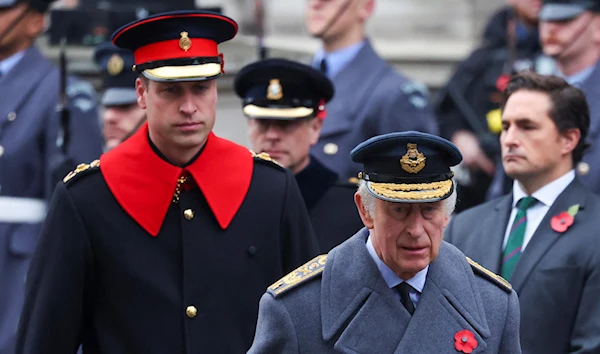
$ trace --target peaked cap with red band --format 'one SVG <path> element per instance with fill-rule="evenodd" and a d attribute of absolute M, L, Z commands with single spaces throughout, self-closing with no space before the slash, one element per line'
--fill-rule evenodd
<path fill-rule="evenodd" d="M 178 179 L 183 173 L 189 173 L 200 189 L 221 228 L 226 229 L 234 218 L 242 204 L 250 187 L 254 166 L 254 161 L 250 150 L 210 133 L 203 151 L 193 163 L 184 168 L 172 165 L 160 158 L 152 149 L 148 140 L 148 127 L 146 122 L 134 135 L 112 150 L 100 156 L 101 172 L 109 188 L 117 201 L 129 216 L 152 236 L 157 236 L 172 202 Z M 214 171 L 224 170 L 229 172 L 215 178 Z"/>
<path fill-rule="evenodd" d="M 134 53 L 135 63 L 133 70 L 142 74 L 150 80 L 166 82 L 177 81 L 189 81 L 210 80 L 218 77 L 222 74 L 224 64 L 223 57 L 218 50 L 218 44 L 231 39 L 235 36 L 238 30 L 237 23 L 233 20 L 217 13 L 201 11 L 175 11 L 158 14 L 127 24 L 116 31 L 112 37 L 112 42 L 118 47 L 130 50 Z"/>
<path fill-rule="evenodd" d="M 321 72 L 309 66 L 289 60 L 273 58 L 250 64 L 241 69 L 235 79 L 234 86 L 237 95 L 243 99 L 243 112 L 248 118 L 290 120 L 316 116 L 323 119 L 326 115 L 325 103 L 331 100 L 334 94 L 334 87 L 330 80 Z"/>

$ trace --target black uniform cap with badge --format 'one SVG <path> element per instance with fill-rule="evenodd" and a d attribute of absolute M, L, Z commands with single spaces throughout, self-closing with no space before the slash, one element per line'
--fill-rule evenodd
<path fill-rule="evenodd" d="M 222 74 L 224 65 L 223 56 L 218 50 L 218 44 L 231 39 L 235 36 L 238 30 L 237 24 L 234 20 L 217 13 L 202 11 L 173 11 L 152 16 L 127 24 L 116 31 L 112 37 L 112 41 L 117 47 L 127 49 L 133 52 L 135 64 L 132 69 L 137 73 L 141 74 L 150 80 L 164 82 L 197 81 L 215 79 Z"/>
<path fill-rule="evenodd" d="M 363 164 L 363 171 L 359 173 L 358 177 L 366 182 L 368 191 L 376 197 L 386 201 L 404 203 L 416 203 L 433 202 L 446 199 L 451 195 L 455 187 L 452 179 L 454 175 L 450 168 L 462 162 L 462 156 L 457 147 L 447 140 L 435 135 L 413 131 L 390 133 L 373 137 L 355 147 L 351 152 L 351 159 L 355 162 Z"/>
<path fill-rule="evenodd" d="M 243 99 L 243 112 L 248 118 L 259 119 L 293 120 L 316 117 L 323 119 L 326 115 L 325 104 L 332 99 L 334 92 L 333 84 L 325 75 L 311 67 L 300 63 L 284 59 L 272 58 L 250 64 L 241 69 L 235 78 L 234 87 L 236 94 Z"/>
<path fill-rule="evenodd" d="M 600 12 L 600 0 L 543 0 L 543 4 L 539 14 L 539 20 L 548 22 L 555 21 L 568 21 L 577 17 L 586 11 Z"/>
<path fill-rule="evenodd" d="M 134 62 L 133 54 L 130 51 L 116 47 L 111 42 L 106 42 L 97 46 L 94 53 L 94 60 L 100 69 L 103 77 L 103 85 L 104 93 L 101 100 L 102 105 L 107 106 L 129 105 L 137 102 L 135 86 L 135 82 L 138 75 L 132 69 Z"/>

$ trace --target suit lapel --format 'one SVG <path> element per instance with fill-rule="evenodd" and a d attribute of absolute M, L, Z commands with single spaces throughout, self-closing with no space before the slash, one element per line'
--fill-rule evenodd
<path fill-rule="evenodd" d="M 465 254 L 473 255 L 472 258 L 486 268 L 499 274 L 502 251 L 502 246 L 506 229 L 506 225 L 510 222 L 509 219 L 512 208 L 512 194 L 499 198 L 497 203 L 482 224 L 485 227 L 479 237 L 474 238 L 473 248 L 470 249 L 471 253 L 465 250 Z M 501 227 L 492 227 L 492 225 L 501 225 Z"/>
<path fill-rule="evenodd" d="M 443 243 L 438 258 L 430 265 L 426 283 L 415 311 L 402 338 L 395 352 L 396 354 L 415 353 L 454 352 L 454 335 L 461 330 L 468 330 L 473 333 L 478 343 L 477 347 L 472 353 L 483 353 L 487 346 L 485 339 L 491 335 L 487 322 L 483 303 L 475 285 L 475 278 L 469 265 L 460 253 L 451 250 L 449 244 Z M 423 334 L 424 328 L 427 332 L 425 341 Z"/>
<path fill-rule="evenodd" d="M 6 76 L 0 82 L 0 89 L 3 104 L 0 105 L 0 127 L 5 123 L 10 112 L 17 112 L 23 103 L 30 98 L 29 92 L 36 89 L 41 79 L 49 73 L 53 68 L 50 62 L 46 60 L 36 48 L 31 47 L 13 69 L 8 72 Z M 35 67 L 35 71 L 30 69 Z"/>
<path fill-rule="evenodd" d="M 368 234 L 368 230 L 362 229 L 352 239 L 334 250 L 329 254 L 323 275 L 321 286 L 321 315 L 323 340 L 328 341 L 333 341 L 335 350 L 344 353 L 360 354 L 375 353 L 392 353 L 398 344 L 410 319 L 410 315 L 396 298 L 392 289 L 388 287 L 367 250 L 365 244 Z"/>
<path fill-rule="evenodd" d="M 352 123 L 360 111 L 360 107 L 366 105 L 366 100 L 381 77 L 381 73 L 385 71 L 385 63 L 377 55 L 368 40 L 353 60 L 332 79 L 335 86 L 336 94 L 333 100 L 328 103 L 326 107 L 330 118 L 324 120 L 324 124 L 321 133 L 321 137 L 327 137 L 345 131 L 352 129 Z M 369 71 L 369 75 L 357 75 L 357 72 L 365 71 L 365 67 Z"/>
<path fill-rule="evenodd" d="M 518 294 L 522 289 L 529 275 L 546 253 L 559 238 L 568 236 L 569 229 L 562 234 L 552 230 L 550 223 L 553 217 L 566 210 L 571 206 L 576 204 L 580 204 L 580 212 L 584 209 L 587 198 L 588 191 L 585 190 L 577 177 L 559 196 L 550 208 L 535 232 L 520 258 L 511 277 L 511 283 Z M 577 220 L 578 216 L 574 218 Z"/>

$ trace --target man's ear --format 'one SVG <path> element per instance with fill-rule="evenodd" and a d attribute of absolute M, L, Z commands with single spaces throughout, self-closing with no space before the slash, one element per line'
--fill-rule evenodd
<path fill-rule="evenodd" d="M 365 209 L 361 195 L 357 192 L 356 192 L 354 196 L 355 203 L 357 207 L 359 214 L 360 217 L 365 227 L 369 229 L 373 229 L 374 222 L 373 218 L 367 210 Z"/>
<path fill-rule="evenodd" d="M 323 120 L 317 117 L 315 117 L 309 122 L 310 130 L 310 142 L 311 146 L 313 146 L 318 142 L 321 130 L 323 124 Z"/>
<path fill-rule="evenodd" d="M 147 89 L 143 80 L 139 78 L 137 78 L 135 84 L 137 100 L 138 106 L 143 109 L 146 109 L 146 104 L 145 95 L 147 91 Z"/>
<path fill-rule="evenodd" d="M 359 16 L 362 21 L 362 22 L 366 22 L 373 14 L 375 10 L 375 0 L 363 0 L 361 6 L 359 10 Z"/>
<path fill-rule="evenodd" d="M 581 138 L 581 133 L 579 129 L 575 128 L 571 128 L 561 133 L 563 143 L 562 152 L 565 155 L 573 154 L 572 153 L 577 146 Z"/>

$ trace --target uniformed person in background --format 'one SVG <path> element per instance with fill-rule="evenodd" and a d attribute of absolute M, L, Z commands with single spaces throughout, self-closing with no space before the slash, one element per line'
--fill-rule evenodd
<path fill-rule="evenodd" d="M 243 99 L 243 111 L 248 120 L 249 136 L 253 151 L 268 153 L 271 157 L 294 173 L 308 211 L 322 253 L 326 253 L 332 248 L 345 240 L 361 228 L 362 223 L 352 200 L 357 184 L 341 180 L 337 174 L 310 155 L 310 148 L 316 144 L 326 115 L 325 105 L 335 95 L 331 81 L 319 71 L 303 64 L 283 59 L 267 59 L 249 65 L 241 69 L 234 82 L 236 94 Z"/>
<path fill-rule="evenodd" d="M 236 22 L 215 12 L 181 11 L 155 15 L 129 24 L 116 31 L 112 38 L 114 45 L 134 51 L 136 72 L 141 75 L 135 84 L 140 106 L 146 111 L 147 123 L 131 137 L 89 165 L 81 165 L 57 187 L 27 280 L 26 303 L 21 319 L 16 352 L 20 354 L 74 353 L 81 342 L 85 353 L 242 353 L 250 347 L 256 323 L 259 297 L 271 283 L 317 254 L 317 245 L 301 195 L 292 173 L 265 158 L 258 157 L 247 149 L 213 135 L 217 97 L 217 79 L 223 71 L 223 58 L 218 51 L 218 44 L 234 37 L 238 28 Z"/>
<path fill-rule="evenodd" d="M 587 140 L 591 147 L 585 152 L 583 159 L 575 168 L 583 183 L 596 193 L 600 193 L 600 102 L 598 98 L 600 94 L 600 0 L 585 1 L 581 0 L 556 0 L 545 1 L 540 16 L 541 40 L 545 53 L 556 60 L 557 68 L 557 75 L 564 78 L 568 83 L 581 89 L 586 96 L 590 111 L 590 127 Z"/>
<path fill-rule="evenodd" d="M 102 142 L 93 88 L 89 84 L 70 77 L 66 81 L 66 85 L 61 85 L 62 73 L 33 45 L 36 39 L 44 30 L 44 14 L 51 0 L 0 0 L 0 354 L 13 354 L 18 321 L 23 301 L 24 281 L 46 210 L 46 204 L 57 181 L 53 178 L 55 166 L 53 162 L 64 155 L 59 148 L 60 116 L 57 112 L 57 105 L 61 102 L 70 113 L 70 143 L 66 155 L 71 161 L 86 161 L 97 158 L 102 153 Z"/>
<path fill-rule="evenodd" d="M 314 56 L 312 66 L 324 72 L 333 82 L 336 93 L 334 98 L 327 104 L 328 117 L 324 122 L 319 141 L 311 150 L 314 157 L 345 179 L 356 178 L 360 166 L 348 158 L 351 149 L 359 143 L 373 136 L 396 131 L 418 130 L 434 134 L 438 132 L 436 120 L 428 102 L 428 94 L 424 85 L 412 81 L 395 71 L 374 49 L 366 35 L 366 23 L 374 11 L 376 0 L 306 0 L 306 26 L 309 33 L 323 42 L 321 47 Z"/>
<path fill-rule="evenodd" d="M 128 50 L 118 48 L 108 41 L 97 46 L 94 53 L 94 60 L 102 72 L 104 92 L 101 99 L 102 110 L 103 133 L 105 145 L 105 150 L 110 150 L 135 133 L 143 124 L 146 120 L 145 112 L 137 103 L 135 84 L 138 74 L 131 70 L 134 64 L 133 54 Z"/>
<path fill-rule="evenodd" d="M 415 132 L 400 132 L 374 137 L 362 143 L 352 151 L 352 160 L 364 166 L 355 202 L 365 227 L 325 256 L 319 256 L 272 285 L 261 299 L 256 335 L 250 354 L 336 353 L 486 353 L 519 354 L 519 307 L 517 295 L 507 282 L 468 259 L 457 248 L 441 240 L 456 202 L 456 192 L 450 168 L 461 161 L 461 153 L 450 142 L 432 135 Z"/>
<path fill-rule="evenodd" d="M 541 0 L 509 0 L 509 6 L 502 9 L 492 17 L 484 32 L 482 43 L 459 65 L 447 84 L 440 92 L 435 103 L 435 111 L 440 127 L 440 135 L 454 142 L 464 156 L 463 162 L 455 169 L 459 194 L 456 212 L 483 203 L 500 161 L 499 135 L 501 131 L 500 105 L 502 92 L 511 74 L 525 70 L 533 70 L 550 74 L 553 69 L 552 60 L 543 56 L 538 36 L 538 16 L 541 6 Z"/>

